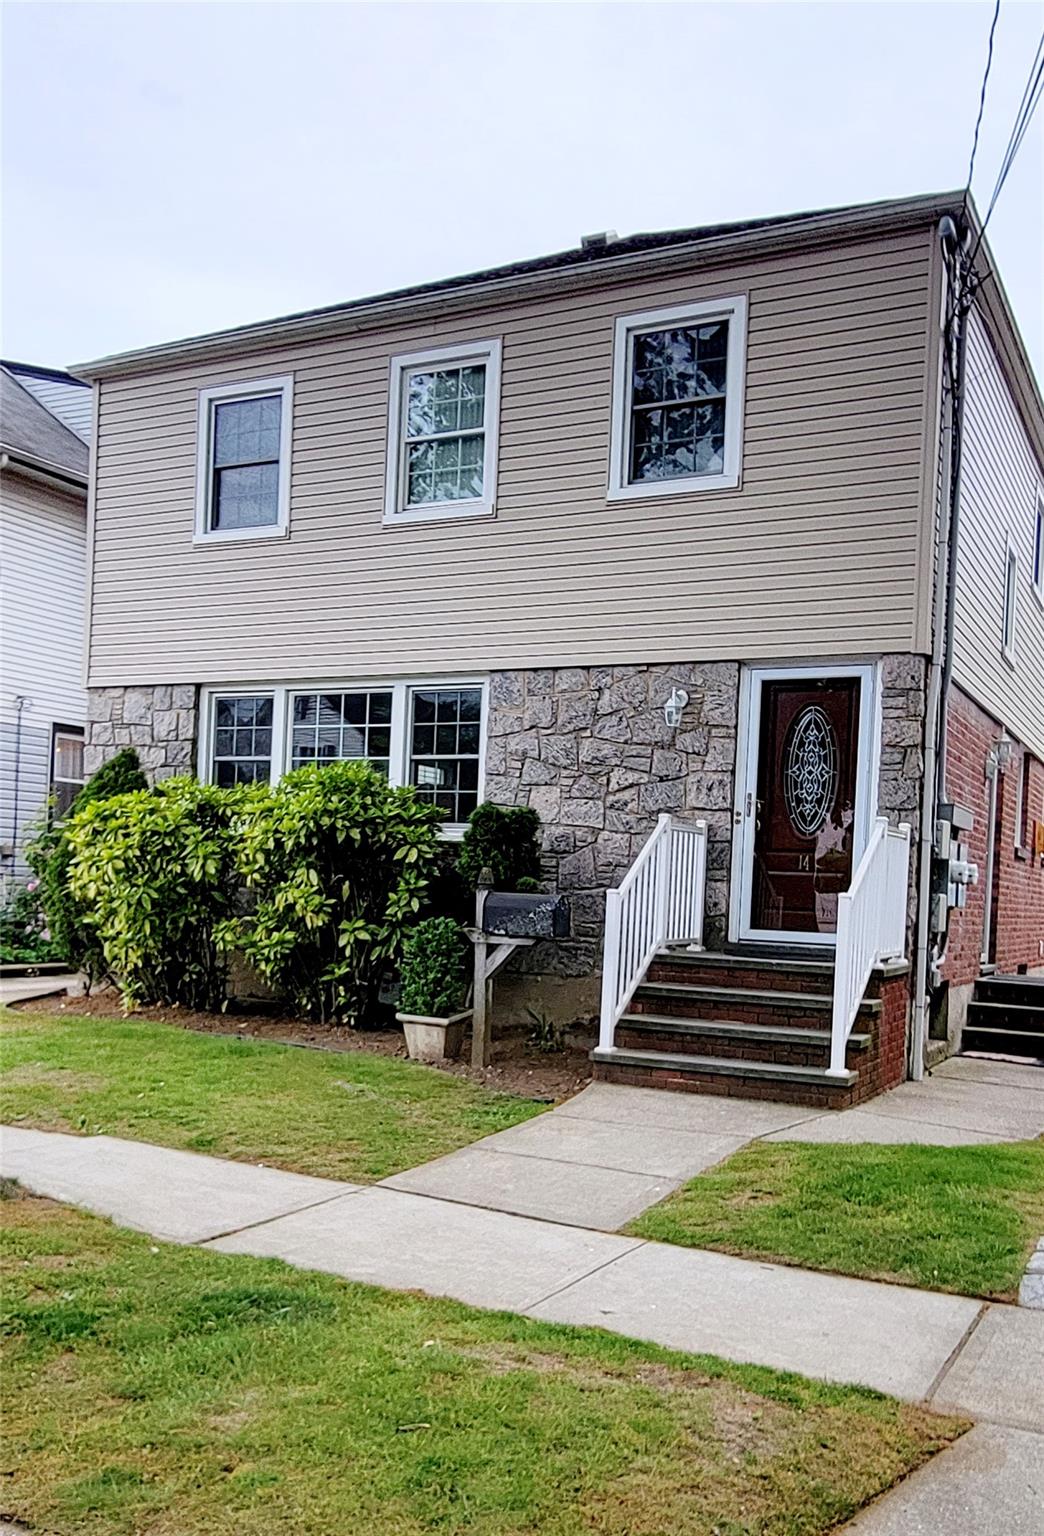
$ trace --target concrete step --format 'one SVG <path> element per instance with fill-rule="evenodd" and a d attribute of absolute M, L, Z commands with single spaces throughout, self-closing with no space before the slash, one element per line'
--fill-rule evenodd
<path fill-rule="evenodd" d="M 795 1065 L 683 1053 L 675 1053 L 618 1047 L 596 1049 L 591 1053 L 597 1078 L 696 1091 L 769 1098 L 806 1104 L 813 1103 L 829 1107 L 845 1107 L 858 1080 L 858 1073 L 850 1069 L 840 1076 L 830 1076 L 824 1067 Z"/>
<path fill-rule="evenodd" d="M 1035 1010 L 1044 1021 L 1044 975 L 1034 976 L 992 974 L 978 978 L 975 985 L 973 1005 L 1000 1005 Z"/>
<path fill-rule="evenodd" d="M 717 1020 L 763 1026 L 811 1028 L 828 1028 L 833 1004 L 831 995 L 746 987 L 719 987 L 696 985 L 685 982 L 644 980 L 636 990 L 631 1005 L 631 1013 L 650 1012 L 702 1021 Z M 865 999 L 860 1008 L 860 1017 L 866 1022 L 880 1013 L 881 1005 L 878 999 Z"/>
<path fill-rule="evenodd" d="M 776 956 L 738 954 L 727 952 L 697 951 L 667 946 L 658 951 L 649 968 L 648 979 L 685 982 L 693 985 L 734 987 L 748 989 L 789 991 L 827 995 L 832 991 L 834 969 L 833 960 L 783 958 Z"/>
<path fill-rule="evenodd" d="M 1044 1006 L 1035 1006 L 1001 1000 L 979 1000 L 977 987 L 975 999 L 969 1004 L 967 1020 L 969 1026 L 991 1028 L 1005 1028 L 1044 1035 Z"/>
<path fill-rule="evenodd" d="M 1019 1031 L 1003 1027 L 986 1027 L 968 1024 L 962 1032 L 961 1047 L 962 1052 L 974 1051 L 1044 1060 L 1044 1031 Z"/>
<path fill-rule="evenodd" d="M 632 1013 L 624 1014 L 617 1025 L 615 1043 L 618 1048 L 648 1050 L 670 1054 L 695 1050 L 706 1056 L 787 1066 L 825 1067 L 829 1062 L 831 1037 L 829 1029 L 804 1028 L 743 1023 L 738 1021 L 679 1018 L 672 1014 Z M 854 1055 L 866 1051 L 871 1042 L 870 1034 L 855 1034 L 849 1038 L 849 1051 Z"/>

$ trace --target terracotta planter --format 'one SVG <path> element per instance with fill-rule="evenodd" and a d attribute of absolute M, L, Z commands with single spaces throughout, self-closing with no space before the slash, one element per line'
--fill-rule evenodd
<path fill-rule="evenodd" d="M 470 1009 L 445 1017 L 420 1016 L 398 1012 L 396 1017 L 403 1027 L 409 1056 L 417 1061 L 432 1062 L 457 1059 L 463 1046 L 464 1028 L 471 1015 Z"/>

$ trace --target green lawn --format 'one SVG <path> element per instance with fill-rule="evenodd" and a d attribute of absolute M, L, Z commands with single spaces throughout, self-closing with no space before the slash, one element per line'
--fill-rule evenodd
<path fill-rule="evenodd" d="M 267 1261 L 167 1246 L 7 1186 L 3 1210 L 4 1469 L 0 1513 L 63 1536 L 273 1536 L 413 1536 L 417 1533 L 566 1536 L 814 1536 L 829 1530 L 959 1434 L 965 1425 L 860 1389 L 830 1386 L 704 1357 L 683 1356 L 592 1330 L 576 1330 L 348 1283 Z"/>
<path fill-rule="evenodd" d="M 1029 1253 L 1044 1230 L 1044 1139 L 1033 1142 L 962 1147 L 753 1143 L 633 1221 L 628 1231 L 647 1238 L 830 1271 L 979 1296 L 1006 1298 L 1015 1293 Z"/>
<path fill-rule="evenodd" d="M 489 1092 L 467 1080 L 400 1059 L 362 1052 L 327 1052 L 202 1034 L 140 1020 L 67 1017 L 7 1010 L 0 1024 L 0 1120 L 33 1128 L 113 1135 L 345 1180 L 375 1181 L 536 1115 L 542 1107 L 531 1100 Z"/>

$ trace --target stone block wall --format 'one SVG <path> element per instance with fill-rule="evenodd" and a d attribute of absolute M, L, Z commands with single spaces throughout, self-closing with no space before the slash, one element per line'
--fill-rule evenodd
<path fill-rule="evenodd" d="M 740 667 L 737 661 L 662 665 L 543 669 L 494 673 L 491 679 L 486 768 L 486 796 L 503 804 L 528 804 L 542 819 L 545 877 L 572 899 L 573 937 L 568 943 L 534 947 L 521 963 L 531 971 L 584 978 L 598 970 L 606 887 L 617 884 L 635 858 L 662 810 L 707 820 L 708 864 L 705 940 L 710 948 L 720 945 L 726 933 L 737 743 Z M 922 657 L 900 654 L 885 658 L 882 667 L 882 726 L 879 808 L 893 823 L 906 820 L 914 830 L 914 860 L 922 779 L 926 668 Z M 665 724 L 662 707 L 675 687 L 684 689 L 690 697 L 677 730 Z M 911 868 L 911 904 L 916 898 L 916 870 Z"/>
<path fill-rule="evenodd" d="M 159 685 L 150 687 L 110 687 L 89 689 L 85 750 L 85 770 L 88 776 L 125 746 L 133 746 L 138 753 L 142 768 L 151 782 L 175 775 L 195 772 L 198 722 L 197 689 L 192 685 Z"/>

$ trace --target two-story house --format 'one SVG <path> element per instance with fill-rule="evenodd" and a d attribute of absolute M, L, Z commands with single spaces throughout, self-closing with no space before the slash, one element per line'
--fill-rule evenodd
<path fill-rule="evenodd" d="M 86 697 L 83 674 L 86 568 L 86 512 L 91 393 L 82 382 L 60 371 L 12 362 L 0 363 L 0 683 L 0 879 L 5 887 L 28 876 L 23 848 L 52 796 L 59 810 L 67 806 L 82 784 Z"/>
<path fill-rule="evenodd" d="M 625 239 L 600 235 L 555 256 L 104 359 L 77 370 L 94 382 L 97 429 L 90 526 L 88 769 L 128 742 L 155 776 L 192 770 L 221 784 L 271 777 L 308 761 L 365 756 L 445 809 L 450 836 L 482 798 L 532 805 L 541 815 L 549 878 L 572 898 L 573 938 L 529 955 L 530 987 L 551 1012 L 602 1007 L 598 1071 L 633 1081 L 847 1103 L 922 1067 L 930 1033 L 954 1032 L 984 957 L 1009 970 L 1043 964 L 1044 608 L 1041 597 L 1044 410 L 1002 288 L 971 208 L 956 193 Z"/>

